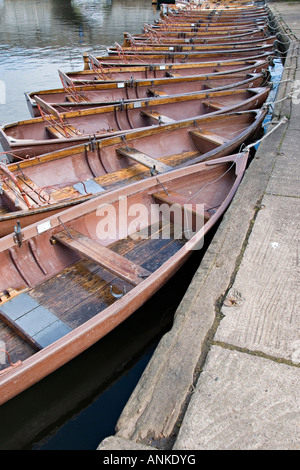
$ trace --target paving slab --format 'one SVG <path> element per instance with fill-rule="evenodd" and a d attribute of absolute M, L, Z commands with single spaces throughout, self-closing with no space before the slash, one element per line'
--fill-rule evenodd
<path fill-rule="evenodd" d="M 173 450 L 294 450 L 299 449 L 300 443 L 300 398 L 299 389 L 300 369 L 259 357 L 215 346 L 211 350 L 184 418 Z"/>
<path fill-rule="evenodd" d="M 268 1 L 267 4 L 275 14 L 285 22 L 298 39 L 300 39 L 300 24 L 299 20 L 300 12 L 300 6 L 299 1 Z"/>
<path fill-rule="evenodd" d="M 300 338 L 300 280 L 299 257 L 300 221 L 300 198 L 265 195 L 262 201 L 262 208 L 259 212 L 249 239 L 248 244 L 234 282 L 224 302 L 222 309 L 223 318 L 215 335 L 215 340 L 227 343 L 254 351 L 260 351 L 266 354 L 292 361 L 295 345 Z"/>

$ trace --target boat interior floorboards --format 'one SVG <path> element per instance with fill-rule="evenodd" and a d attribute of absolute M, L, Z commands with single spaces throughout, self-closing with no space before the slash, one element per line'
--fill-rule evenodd
<path fill-rule="evenodd" d="M 30 316 L 39 314 L 37 323 L 34 327 L 36 331 L 33 336 L 33 340 L 42 348 L 56 339 L 82 324 L 116 301 L 115 296 L 121 295 L 133 288 L 132 284 L 118 277 L 90 259 L 84 257 L 58 274 L 39 285 L 22 293 L 22 302 L 29 304 L 23 309 L 25 314 L 20 316 L 20 324 L 26 331 L 26 325 L 33 322 Z M 151 273 L 161 266 L 166 260 L 180 249 L 185 241 L 174 235 L 174 225 L 162 220 L 159 224 L 151 225 L 134 234 L 110 244 L 109 249 L 135 263 Z M 36 352 L 40 348 L 35 348 L 19 336 L 8 326 L 0 322 L 0 342 L 3 341 L 12 361 L 24 360 Z M 19 298 L 17 296 L 0 306 L 0 312 L 10 311 L 10 305 Z M 28 327 L 28 334 L 30 337 L 32 326 Z"/>

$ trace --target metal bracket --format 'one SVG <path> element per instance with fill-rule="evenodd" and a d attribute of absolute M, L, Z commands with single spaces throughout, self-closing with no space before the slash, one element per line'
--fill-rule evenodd
<path fill-rule="evenodd" d="M 127 287 L 123 286 L 123 292 L 121 294 L 117 294 L 113 292 L 113 288 L 111 284 L 110 286 L 110 292 L 112 296 L 116 299 L 119 299 L 123 297 L 126 293 L 126 288 Z"/>
<path fill-rule="evenodd" d="M 22 247 L 23 241 L 24 236 L 21 230 L 21 226 L 19 221 L 18 219 L 16 227 L 15 225 L 14 228 L 14 233 L 13 237 L 14 243 L 20 247 Z"/>

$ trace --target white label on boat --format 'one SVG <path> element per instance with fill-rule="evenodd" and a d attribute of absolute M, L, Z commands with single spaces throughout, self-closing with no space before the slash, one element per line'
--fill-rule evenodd
<path fill-rule="evenodd" d="M 142 107 L 142 103 L 140 102 L 134 102 L 133 105 L 134 108 L 138 108 Z"/>
<path fill-rule="evenodd" d="M 166 66 L 164 65 L 160 65 L 159 68 L 161 70 L 165 70 L 166 68 Z"/>
<path fill-rule="evenodd" d="M 193 23 L 191 23 L 192 28 L 194 26 L 196 25 Z"/>
<path fill-rule="evenodd" d="M 38 233 L 42 233 L 47 230 L 51 228 L 51 224 L 50 220 L 48 221 L 47 221 L 43 223 L 38 225 L 37 227 L 37 231 Z"/>
<path fill-rule="evenodd" d="M 170 51 L 174 50 L 174 48 L 172 45 L 170 48 L 169 46 L 169 50 L 172 50 Z"/>
<path fill-rule="evenodd" d="M 120 82 L 122 83 L 118 83 L 117 86 L 119 88 L 124 88 L 125 84 L 124 82 Z"/>

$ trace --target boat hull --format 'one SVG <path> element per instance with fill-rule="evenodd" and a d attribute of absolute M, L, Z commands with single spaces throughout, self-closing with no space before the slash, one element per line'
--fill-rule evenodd
<path fill-rule="evenodd" d="M 52 213 L 57 213 L 71 205 L 81 203 L 86 199 L 94 197 L 102 191 L 109 191 L 151 176 L 151 166 L 156 165 L 157 174 L 198 163 L 205 160 L 221 158 L 234 152 L 254 139 L 260 132 L 267 110 L 250 111 L 228 115 L 212 116 L 198 120 L 159 126 L 143 131 L 136 131 L 126 135 L 126 140 L 121 136 L 103 139 L 91 144 L 77 146 L 44 155 L 17 163 L 8 165 L 8 169 L 22 182 L 26 178 L 31 186 L 36 188 L 35 193 L 36 199 L 31 201 L 40 203 L 39 207 L 5 214 L 0 217 L 0 237 L 13 233 L 18 220 L 23 228 L 34 222 L 41 221 Z M 148 156 L 146 164 L 125 154 L 119 152 L 124 145 L 138 150 L 144 155 Z M 48 191 L 43 205 L 41 198 L 44 190 Z M 205 133 L 211 136 L 209 140 L 205 137 Z M 202 137 L 197 133 L 202 128 Z M 93 181 L 95 188 L 89 189 Z M 28 193 L 28 198 L 31 198 L 32 193 Z"/>
<path fill-rule="evenodd" d="M 178 95 L 168 98 L 157 98 L 148 100 L 88 109 L 79 111 L 64 113 L 60 115 L 66 124 L 66 132 L 70 131 L 68 137 L 62 133 L 56 139 L 57 121 L 49 127 L 49 118 L 39 117 L 24 121 L 9 124 L 0 129 L 0 141 L 4 150 L 8 155 L 8 159 L 12 161 L 9 156 L 14 154 L 14 160 L 33 157 L 82 143 L 87 143 L 94 139 L 99 139 L 132 131 L 136 129 L 145 129 L 150 126 L 188 119 L 197 119 L 205 114 L 213 115 L 261 107 L 264 103 L 270 90 L 266 88 L 245 90 L 232 90 L 200 94 Z M 212 105 L 212 97 L 218 102 L 223 100 L 223 104 Z M 229 97 L 229 101 L 224 98 L 224 94 Z M 261 90 L 257 94 L 254 90 Z M 211 104 L 207 105 L 210 100 Z"/>
<path fill-rule="evenodd" d="M 247 155 L 239 154 L 209 167 L 205 164 L 196 165 L 188 170 L 184 169 L 160 176 L 160 182 L 170 189 L 182 188 L 183 179 L 186 185 L 191 178 L 199 189 L 209 179 L 215 185 L 217 176 L 225 178 L 219 186 L 221 198 L 219 207 L 202 228 L 191 237 L 186 244 L 180 247 L 152 272 L 130 290 L 101 311 L 99 298 L 99 309 L 94 316 L 21 362 L 17 362 L 1 371 L 0 378 L 0 405 L 39 381 L 68 362 L 102 338 L 124 321 L 141 306 L 170 279 L 186 261 L 196 249 L 200 249 L 204 237 L 228 207 L 241 181 L 247 161 Z M 32 225 L 23 231 L 22 247 L 16 247 L 12 235 L 0 240 L 0 257 L 7 260 L 7 254 L 11 251 L 18 252 L 19 271 L 26 258 L 27 268 L 36 261 L 28 257 L 29 245 L 34 246 L 37 253 L 47 250 L 47 258 L 44 264 L 46 275 L 38 274 L 36 279 L 33 275 L 33 266 L 30 271 L 32 284 L 26 292 L 26 296 L 32 296 L 34 289 L 38 289 L 42 279 L 53 279 L 53 275 L 59 275 L 63 267 L 67 267 L 79 258 L 70 249 L 56 243 L 48 244 L 53 238 L 60 240 L 66 224 L 73 234 L 83 230 L 92 246 L 99 243 L 95 230 L 96 219 L 94 214 L 99 210 L 99 205 L 119 204 L 120 199 L 127 198 L 128 204 L 133 204 L 137 201 L 151 199 L 161 188 L 159 183 L 147 180 L 127 187 L 122 190 L 110 193 L 64 212 L 59 219 L 56 215 L 47 220 L 51 228 L 39 234 L 37 224 Z M 0 306 L 0 311 L 5 311 L 5 303 Z M 179 186 L 174 182 L 179 180 Z M 106 251 L 111 248 L 101 248 Z M 12 275 L 10 281 L 14 281 Z"/>

